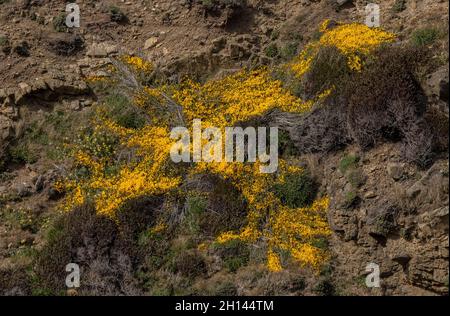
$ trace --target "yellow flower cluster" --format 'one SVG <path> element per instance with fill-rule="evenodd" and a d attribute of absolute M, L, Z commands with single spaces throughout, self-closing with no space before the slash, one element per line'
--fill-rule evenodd
<path fill-rule="evenodd" d="M 127 55 L 123 55 L 121 59 L 126 64 L 136 71 L 140 72 L 144 72 L 148 73 L 152 71 L 153 67 L 152 63 L 149 62 L 140 57 Z"/>
<path fill-rule="evenodd" d="M 273 272 L 277 272 L 282 271 L 282 268 L 279 256 L 271 249 L 268 251 L 267 258 L 267 265 L 269 270 Z"/>
<path fill-rule="evenodd" d="M 247 225 L 239 232 L 226 232 L 217 237 L 217 242 L 222 243 L 237 239 L 251 243 L 255 242 L 259 239 L 265 240 L 268 245 L 268 269 L 275 271 L 281 270 L 281 263 L 276 251 L 283 251 L 290 254 L 294 260 L 303 265 L 308 265 L 318 270 L 327 259 L 327 254 L 325 250 L 315 247 L 314 243 L 317 239 L 328 236 L 331 232 L 328 226 L 326 217 L 329 201 L 327 197 L 318 199 L 310 207 L 296 208 L 290 208 L 286 206 L 271 192 L 270 187 L 276 182 L 283 182 L 286 174 L 303 171 L 299 167 L 288 165 L 285 160 L 281 160 L 278 175 L 263 174 L 259 172 L 258 164 L 226 163 L 197 164 L 193 171 L 200 173 L 209 172 L 218 174 L 231 181 L 238 188 L 249 203 L 249 212 L 247 216 Z M 268 220 L 264 221 L 267 216 Z"/>
<path fill-rule="evenodd" d="M 295 74 L 299 77 L 303 76 L 308 70 L 312 61 L 320 48 L 326 46 L 334 46 L 343 54 L 348 58 L 348 64 L 351 70 L 360 71 L 362 67 L 362 61 L 361 57 L 369 55 L 374 49 L 385 43 L 389 43 L 395 40 L 395 35 L 377 28 L 371 28 L 363 24 L 358 23 L 344 24 L 340 24 L 333 28 L 327 29 L 330 20 L 326 20 L 320 27 L 320 30 L 323 34 L 318 41 L 308 44 L 302 52 L 294 61 L 291 67 Z"/>
<path fill-rule="evenodd" d="M 148 125 L 138 130 L 129 129 L 119 126 L 115 123 L 101 116 L 102 111 L 98 110 L 99 122 L 95 128 L 104 130 L 117 136 L 120 140 L 122 147 L 135 150 L 135 156 L 133 160 L 121 165 L 115 174 L 108 173 L 108 160 L 93 156 L 85 151 L 77 150 L 74 155 L 76 165 L 83 166 L 90 171 L 90 176 L 86 179 L 78 179 L 75 183 L 69 180 L 66 184 L 66 190 L 70 192 L 66 199 L 66 209 L 70 209 L 83 203 L 89 199 L 93 200 L 98 214 L 106 215 L 114 218 L 116 211 L 128 201 L 141 196 L 162 194 L 178 186 L 181 182 L 181 178 L 165 175 L 164 170 L 169 160 L 170 150 L 172 144 L 167 127 Z"/>
<path fill-rule="evenodd" d="M 107 78 L 103 76 L 88 76 L 87 78 L 86 76 L 86 81 L 90 83 L 102 82 L 107 80 Z"/>
<path fill-rule="evenodd" d="M 178 90 L 174 92 L 174 99 L 182 106 L 188 122 L 194 119 L 201 119 L 209 124 L 204 124 L 218 127 L 233 126 L 237 123 L 245 121 L 251 118 L 263 115 L 269 111 L 277 108 L 289 112 L 304 112 L 310 110 L 313 104 L 311 101 L 307 102 L 301 100 L 282 87 L 282 82 L 271 77 L 269 71 L 265 68 L 255 70 L 251 71 L 243 70 L 219 80 L 209 81 L 203 85 L 189 80 Z"/>
<path fill-rule="evenodd" d="M 251 243 L 261 239 L 266 240 L 269 247 L 268 258 L 268 268 L 274 271 L 281 270 L 281 262 L 275 250 L 288 252 L 299 263 L 319 268 L 326 258 L 326 253 L 312 245 L 315 239 L 329 234 L 325 214 L 328 204 L 326 198 L 317 201 L 311 207 L 295 209 L 291 209 L 283 205 L 279 199 L 270 190 L 271 185 L 276 181 L 283 181 L 285 174 L 300 171 L 294 166 L 288 166 L 285 161 L 280 161 L 279 173 L 275 175 L 260 174 L 259 164 L 232 163 L 224 162 L 207 163 L 201 162 L 196 164 L 191 171 L 195 173 L 212 173 L 217 174 L 232 182 L 248 201 L 250 210 L 247 216 L 248 224 L 239 232 L 226 232 L 217 237 L 217 242 L 224 243 L 234 239 L 239 239 Z M 300 113 L 309 111 L 316 101 L 326 97 L 330 94 L 331 90 L 324 91 L 314 100 L 302 101 L 283 88 L 281 81 L 272 78 L 268 69 L 261 68 L 253 71 L 243 70 L 219 80 L 209 81 L 204 84 L 200 84 L 192 81 L 185 82 L 180 89 L 174 91 L 173 97 L 183 108 L 188 123 L 195 119 L 201 119 L 204 126 L 215 126 L 221 128 L 238 124 L 263 115 L 272 110 L 277 109 L 288 112 L 296 112 Z M 261 225 L 265 220 L 267 213 L 269 219 L 265 225 Z M 289 225 L 281 225 L 285 221 L 290 221 Z"/>

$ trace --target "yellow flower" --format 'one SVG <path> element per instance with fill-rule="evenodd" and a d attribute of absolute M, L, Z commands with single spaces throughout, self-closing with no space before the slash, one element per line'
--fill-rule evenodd
<path fill-rule="evenodd" d="M 275 253 L 274 253 L 272 249 L 269 249 L 267 256 L 268 263 L 267 264 L 269 270 L 273 272 L 278 272 L 282 270 L 281 262 L 280 261 L 279 256 Z"/>
<path fill-rule="evenodd" d="M 135 56 L 125 55 L 126 56 L 122 56 L 122 61 L 133 68 L 136 71 L 140 71 L 148 73 L 152 71 L 153 70 L 153 66 L 150 62 L 146 61 L 140 57 Z"/>
<path fill-rule="evenodd" d="M 308 71 L 313 60 L 321 47 L 331 46 L 335 47 L 344 55 L 348 58 L 348 64 L 349 68 L 356 71 L 360 71 L 362 66 L 361 56 L 367 56 L 376 48 L 385 43 L 389 43 L 395 41 L 395 35 L 377 28 L 371 28 L 363 24 L 358 23 L 344 24 L 339 24 L 335 28 L 328 30 L 329 20 L 325 20 L 320 27 L 320 30 L 323 34 L 317 42 L 310 43 L 306 47 L 294 61 L 291 65 L 291 69 L 299 79 Z"/>

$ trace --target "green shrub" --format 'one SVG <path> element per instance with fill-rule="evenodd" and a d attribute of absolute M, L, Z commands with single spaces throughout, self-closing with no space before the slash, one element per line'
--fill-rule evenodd
<path fill-rule="evenodd" d="M 289 132 L 280 129 L 279 134 L 279 147 L 280 155 L 283 156 L 293 156 L 298 154 L 298 150 L 293 142 L 290 137 Z"/>
<path fill-rule="evenodd" d="M 392 8 L 393 12 L 398 13 L 404 11 L 406 8 L 406 0 L 396 0 Z"/>
<path fill-rule="evenodd" d="M 335 288 L 333 284 L 330 280 L 326 279 L 324 280 L 322 280 L 315 286 L 314 291 L 320 295 L 323 296 L 331 296 L 335 295 Z"/>
<path fill-rule="evenodd" d="M 206 7 L 211 7 L 213 4 L 213 0 L 201 0 L 202 5 Z"/>
<path fill-rule="evenodd" d="M 439 35 L 439 31 L 433 28 L 423 28 L 425 29 L 420 29 L 413 32 L 412 35 L 411 39 L 414 45 L 419 46 L 426 46 L 431 45 L 438 39 Z"/>
<path fill-rule="evenodd" d="M 317 55 L 312 62 L 309 70 L 305 75 L 302 81 L 303 89 L 305 94 L 303 98 L 311 99 L 324 91 L 333 87 L 338 87 L 342 81 L 350 75 L 350 71 L 347 62 L 347 58 L 341 54 L 337 48 L 329 46 L 320 49 Z"/>
<path fill-rule="evenodd" d="M 121 9 L 116 6 L 110 6 L 109 11 L 110 16 L 110 20 L 113 22 L 120 23 L 126 22 L 127 18 L 127 16 L 123 13 Z"/>
<path fill-rule="evenodd" d="M 307 172 L 302 172 L 300 173 L 295 173 L 289 174 L 285 177 L 285 181 L 281 183 L 277 183 L 273 186 L 273 190 L 276 196 L 280 199 L 283 204 L 293 208 L 305 207 L 311 204 L 314 200 L 317 194 L 318 190 L 318 185 L 310 176 Z"/>
<path fill-rule="evenodd" d="M 274 41 L 278 39 L 280 35 L 280 31 L 277 29 L 275 29 L 271 31 L 270 38 L 273 42 Z"/>
<path fill-rule="evenodd" d="M 182 251 L 181 253 L 177 253 L 172 262 L 171 267 L 174 273 L 179 273 L 184 276 L 191 278 L 199 276 L 206 273 L 206 265 L 201 255 L 197 251 L 193 250 L 191 251 Z"/>
<path fill-rule="evenodd" d="M 20 163 L 31 164 L 35 163 L 39 159 L 39 155 L 30 148 L 27 143 L 20 143 L 18 144 L 9 148 L 9 153 L 10 161 L 14 163 Z"/>
<path fill-rule="evenodd" d="M 279 52 L 278 47 L 276 43 L 270 43 L 265 49 L 265 55 L 270 58 L 274 58 L 278 56 L 279 54 Z"/>
<path fill-rule="evenodd" d="M 63 32 L 67 31 L 66 19 L 66 15 L 64 12 L 53 18 L 53 27 L 55 31 L 59 32 Z"/>
<path fill-rule="evenodd" d="M 224 260 L 224 265 L 226 269 L 230 272 L 235 272 L 241 267 L 246 265 L 248 261 L 248 258 L 242 257 L 235 257 L 231 258 L 228 258 Z"/>
<path fill-rule="evenodd" d="M 108 96 L 105 100 L 105 102 L 108 107 L 109 112 L 109 116 L 118 124 L 123 127 L 127 128 L 138 129 L 142 128 L 146 123 L 146 118 L 145 114 L 141 110 L 136 107 L 132 105 L 128 97 L 124 95 L 120 94 L 113 94 Z"/>
<path fill-rule="evenodd" d="M 366 177 L 361 170 L 357 169 L 353 170 L 350 170 L 347 174 L 347 179 L 350 184 L 355 188 L 359 188 L 360 187 L 365 183 L 366 179 Z"/>
<path fill-rule="evenodd" d="M 358 203 L 360 199 L 357 193 L 353 191 L 350 191 L 345 194 L 344 206 L 343 204 L 343 206 L 348 209 L 353 207 L 358 204 Z"/>
<path fill-rule="evenodd" d="M 326 238 L 322 237 L 323 238 L 319 238 L 315 239 L 312 243 L 312 247 L 313 246 L 317 248 L 325 250 L 326 249 L 329 247 L 329 242 Z"/>
<path fill-rule="evenodd" d="M 247 265 L 250 257 L 250 253 L 248 245 L 239 240 L 232 240 L 222 244 L 217 243 L 213 245 L 213 248 L 216 252 L 222 259 L 225 267 L 228 271 L 232 272 L 236 272 L 240 268 Z"/>
<path fill-rule="evenodd" d="M 0 47 L 1 51 L 5 54 L 9 54 L 11 51 L 11 47 L 10 42 L 8 38 L 9 37 L 4 36 L 0 36 Z"/>
<path fill-rule="evenodd" d="M 203 196 L 199 195 L 189 195 L 186 202 L 187 204 L 187 212 L 185 220 L 188 227 L 191 233 L 199 233 L 201 228 L 200 225 L 201 218 L 207 207 L 208 202 Z"/>
<path fill-rule="evenodd" d="M 204 197 L 197 195 L 190 195 L 187 200 L 189 213 L 199 215 L 203 213 L 206 209 L 207 205 L 207 201 Z"/>
<path fill-rule="evenodd" d="M 282 47 L 281 50 L 280 54 L 283 59 L 288 61 L 289 60 L 290 60 L 297 55 L 298 51 L 298 47 L 299 43 L 296 41 L 289 43 Z"/>
<path fill-rule="evenodd" d="M 117 120 L 117 123 L 122 126 L 128 128 L 138 129 L 143 127 L 145 124 L 145 119 L 138 113 L 133 111 L 133 112 L 124 113 L 124 114 L 119 116 Z"/>
<path fill-rule="evenodd" d="M 77 142 L 80 148 L 95 157 L 102 158 L 111 158 L 115 154 L 118 143 L 119 145 L 118 138 L 114 135 L 102 130 L 95 130 L 89 128 L 82 131 L 80 136 Z"/>
<path fill-rule="evenodd" d="M 360 159 L 359 156 L 350 154 L 345 156 L 340 160 L 339 165 L 339 170 L 344 174 L 350 169 L 356 167 Z"/>

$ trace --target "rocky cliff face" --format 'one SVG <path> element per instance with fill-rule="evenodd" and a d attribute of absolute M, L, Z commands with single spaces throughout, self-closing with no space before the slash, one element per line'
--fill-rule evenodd
<path fill-rule="evenodd" d="M 448 256 L 448 160 L 437 161 L 429 170 L 421 171 L 399 162 L 399 154 L 393 146 L 386 145 L 361 156 L 360 160 L 349 170 L 343 172 L 333 166 L 324 168 L 323 172 L 327 189 L 334 198 L 329 217 L 331 227 L 335 233 L 332 240 L 332 247 L 336 262 L 335 278 L 346 280 L 355 275 L 356 270 L 362 278 L 366 274 L 365 269 L 369 263 L 379 264 L 384 287 L 367 293 L 378 295 L 416 295 L 437 293 L 442 294 L 447 293 L 446 280 Z M 349 291 L 355 294 L 362 293 L 353 288 Z M 340 156 L 336 159 L 346 159 Z"/>
<path fill-rule="evenodd" d="M 82 15 L 81 29 L 57 31 L 65 25 L 58 23 L 66 1 L 0 0 L 0 273 L 0 278 L 10 279 L 11 273 L 20 275 L 30 263 L 24 252 L 41 249 L 46 242 L 44 233 L 55 214 L 53 210 L 60 196 L 53 188 L 54 181 L 67 170 L 68 163 L 55 164 L 55 157 L 66 153 L 56 151 L 56 145 L 35 131 L 45 130 L 51 139 L 63 138 L 72 132 L 67 126 L 66 120 L 80 121 L 99 98 L 86 83 L 86 79 L 108 76 L 103 69 L 114 64 L 114 58 L 124 54 L 138 54 L 152 61 L 158 70 L 151 79 L 165 78 L 170 83 L 178 82 L 187 75 L 199 80 L 222 77 L 243 67 L 274 65 L 287 61 L 317 35 L 317 25 L 325 19 L 364 22 L 366 1 L 299 0 L 277 1 L 232 1 L 230 5 L 215 0 L 208 7 L 201 1 L 189 0 L 171 1 L 163 0 L 126 2 L 110 1 L 79 1 Z M 343 150 L 324 154 L 304 154 L 300 158 L 320 181 L 321 189 L 332 200 L 327 220 L 333 232 L 328 245 L 332 254 L 329 277 L 334 285 L 336 294 L 375 295 L 419 295 L 448 294 L 448 138 L 442 141 L 440 153 L 428 167 L 422 168 L 404 161 L 400 146 L 395 143 L 381 143 L 366 152 L 353 145 Z M 420 83 L 427 99 L 427 106 L 447 118 L 441 129 L 448 129 L 448 26 L 442 22 L 448 20 L 448 1 L 380 0 L 382 27 L 396 33 L 400 41 L 425 40 L 432 51 L 431 64 L 424 67 Z M 256 285 L 250 281 L 249 272 L 244 269 L 236 276 L 211 275 L 210 280 L 240 277 L 254 287 L 239 288 L 230 294 L 299 294 L 298 289 L 287 281 L 299 277 L 294 271 L 265 278 Z M 364 284 L 366 266 L 372 262 L 381 267 L 382 288 L 368 289 Z M 298 128 L 301 119 L 296 118 L 278 122 L 279 126 L 290 132 L 294 143 L 302 139 Z M 15 294 L 30 294 L 30 286 L 10 281 L 5 287 L 0 284 L 0 293 Z M 279 279 L 288 284 L 281 290 L 260 290 L 272 282 L 271 278 Z M 315 278 L 301 293 L 315 295 Z M 127 18 L 117 20 L 117 10 L 112 10 L 110 4 L 115 5 Z M 121 257 L 126 267 L 126 278 L 131 278 L 130 263 Z M 45 142 L 46 154 L 38 151 Z M 425 35 L 417 34 L 416 30 L 428 30 Z M 133 287 L 128 293 L 142 293 Z M 199 284 L 203 290 L 211 285 Z M 105 292 L 116 294 L 116 288 Z"/>

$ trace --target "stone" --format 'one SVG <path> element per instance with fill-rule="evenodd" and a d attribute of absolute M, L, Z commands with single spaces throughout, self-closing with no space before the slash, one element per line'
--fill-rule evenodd
<path fill-rule="evenodd" d="M 151 37 L 145 41 L 144 45 L 144 49 L 148 49 L 152 48 L 156 46 L 159 40 L 158 37 Z"/>
<path fill-rule="evenodd" d="M 404 164 L 393 163 L 389 163 L 387 167 L 388 174 L 396 181 L 398 181 L 403 178 L 405 173 L 404 170 Z"/>
<path fill-rule="evenodd" d="M 405 253 L 398 253 L 400 254 L 396 254 L 391 257 L 392 261 L 396 262 L 403 266 L 404 267 L 408 264 L 411 259 L 411 256 Z"/>
<path fill-rule="evenodd" d="M 39 192 L 43 190 L 45 181 L 45 177 L 41 175 L 38 175 L 34 183 L 34 188 L 36 192 Z"/>
<path fill-rule="evenodd" d="M 26 197 L 31 195 L 32 193 L 32 187 L 30 184 L 23 182 L 25 183 L 19 183 L 15 188 L 16 191 L 18 196 L 22 197 Z"/>
<path fill-rule="evenodd" d="M 92 100 L 82 100 L 80 103 L 82 107 L 88 107 L 92 106 L 93 103 Z"/>
<path fill-rule="evenodd" d="M 443 66 L 436 71 L 432 74 L 428 76 L 425 87 L 425 91 L 429 96 L 434 97 L 440 100 L 448 103 L 449 97 L 449 64 Z"/>
<path fill-rule="evenodd" d="M 421 184 L 419 183 L 417 183 L 415 184 L 406 190 L 406 193 L 407 197 L 412 199 L 418 196 L 421 192 L 423 188 Z"/>
<path fill-rule="evenodd" d="M 364 198 L 367 199 L 372 199 L 378 196 L 377 195 L 374 191 L 367 191 L 369 192 L 365 193 Z"/>
<path fill-rule="evenodd" d="M 68 297 L 69 296 L 77 296 L 78 294 L 78 293 L 76 289 L 68 289 L 66 293 Z"/>
<path fill-rule="evenodd" d="M 94 43 L 89 49 L 86 54 L 90 57 L 94 57 L 98 58 L 107 57 L 108 55 L 106 48 L 102 45 Z"/>
<path fill-rule="evenodd" d="M 74 100 L 69 103 L 69 108 L 73 111 L 79 111 L 81 109 L 81 105 L 79 100 Z"/>
<path fill-rule="evenodd" d="M 106 52 L 108 56 L 113 55 L 118 53 L 118 49 L 117 46 L 111 44 L 105 43 L 103 43 L 103 46 L 106 51 Z"/>
<path fill-rule="evenodd" d="M 12 121 L 4 115 L 0 115 L 0 150 L 3 142 L 8 140 L 14 136 L 14 131 Z"/>
<path fill-rule="evenodd" d="M 22 82 L 20 84 L 19 82 L 19 87 L 20 89 L 26 91 L 24 92 L 29 93 L 31 92 L 31 88 L 27 83 L 23 82 Z"/>
<path fill-rule="evenodd" d="M 38 92 L 36 91 L 46 90 L 48 87 L 44 80 L 43 79 L 39 79 L 32 83 L 32 92 Z"/>
<path fill-rule="evenodd" d="M 369 235 L 378 240 L 380 238 L 386 239 L 390 233 L 392 233 L 396 229 L 397 225 L 396 221 L 398 210 L 395 206 L 391 205 L 387 202 L 385 202 L 384 205 L 374 207 L 368 210 L 367 219 L 367 224 Z"/>
<path fill-rule="evenodd" d="M 212 41 L 212 45 L 211 52 L 214 53 L 218 53 L 225 48 L 227 42 L 226 38 L 222 36 L 222 37 L 217 38 Z"/>

